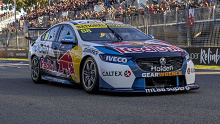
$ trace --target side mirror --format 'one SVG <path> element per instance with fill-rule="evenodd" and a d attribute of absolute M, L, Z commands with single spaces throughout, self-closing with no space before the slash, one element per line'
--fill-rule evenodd
<path fill-rule="evenodd" d="M 76 42 L 74 41 L 76 40 L 71 37 L 64 37 L 61 41 L 62 44 L 75 44 Z"/>
<path fill-rule="evenodd" d="M 154 39 L 156 38 L 152 35 L 150 34 L 146 35 L 152 39 Z"/>

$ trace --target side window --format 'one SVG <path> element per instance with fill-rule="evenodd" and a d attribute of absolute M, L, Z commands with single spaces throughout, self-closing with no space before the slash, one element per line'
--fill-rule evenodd
<path fill-rule="evenodd" d="M 57 26 L 53 28 L 48 31 L 42 36 L 41 40 L 48 41 L 55 41 L 56 35 L 59 29 L 59 26 Z"/>
<path fill-rule="evenodd" d="M 70 26 L 64 25 L 61 29 L 59 37 L 58 42 L 61 42 L 62 39 L 66 37 L 72 37 L 75 41 L 75 38 L 76 40 L 74 31 Z"/>

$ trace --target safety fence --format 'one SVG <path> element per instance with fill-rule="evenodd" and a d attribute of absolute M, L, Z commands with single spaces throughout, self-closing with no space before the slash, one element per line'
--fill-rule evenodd
<path fill-rule="evenodd" d="M 166 13 L 153 14 L 134 16 L 122 18 L 121 22 L 128 24 L 129 24 L 139 29 L 147 34 L 149 34 L 153 35 L 156 39 L 160 39 L 176 45 L 182 47 L 201 47 L 216 46 L 220 46 L 220 8 L 215 8 L 211 7 L 209 8 L 198 8 L 194 9 L 194 14 L 193 19 L 187 18 L 187 16 L 189 17 L 186 10 L 170 11 L 164 12 Z M 189 23 L 192 22 L 191 24 Z"/>
<path fill-rule="evenodd" d="M 28 47 L 28 40 L 25 39 L 25 36 L 23 31 L 11 32 L 13 31 L 6 31 L 1 33 L 0 34 L 0 49 L 27 49 Z"/>

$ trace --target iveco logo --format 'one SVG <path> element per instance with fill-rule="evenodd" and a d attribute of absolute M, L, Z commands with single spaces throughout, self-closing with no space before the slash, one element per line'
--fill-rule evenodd
<path fill-rule="evenodd" d="M 159 61 L 162 66 L 165 66 L 166 62 L 166 59 L 165 58 L 161 58 Z"/>

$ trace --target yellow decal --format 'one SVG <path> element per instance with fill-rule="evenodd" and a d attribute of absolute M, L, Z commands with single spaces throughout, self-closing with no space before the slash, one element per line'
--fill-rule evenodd
<path fill-rule="evenodd" d="M 174 72 L 171 72 L 159 73 L 159 77 L 170 76 L 177 76 L 182 75 L 182 71 L 178 71 Z"/>
<path fill-rule="evenodd" d="M 89 33 L 93 32 L 89 29 L 84 29 L 80 30 L 82 33 Z"/>
<path fill-rule="evenodd" d="M 178 71 L 174 72 L 169 72 L 155 73 L 142 73 L 142 77 L 160 77 L 173 76 L 178 76 L 182 75 L 182 71 Z"/>
<path fill-rule="evenodd" d="M 103 23 L 94 23 L 90 24 L 83 24 L 75 25 L 77 29 L 78 31 L 78 29 L 82 29 L 95 28 L 108 28 L 106 27 L 108 26 Z"/>
<path fill-rule="evenodd" d="M 100 33 L 100 37 L 104 37 L 105 35 L 105 33 Z"/>
<path fill-rule="evenodd" d="M 71 51 L 71 55 L 73 59 L 73 63 L 75 72 L 75 75 L 71 75 L 72 79 L 77 83 L 80 83 L 80 64 L 82 60 L 82 57 L 83 51 L 81 46 L 78 46 L 74 47 Z"/>
<path fill-rule="evenodd" d="M 109 28 L 120 28 L 118 27 L 123 28 L 128 28 L 129 26 L 124 24 L 110 23 L 93 23 L 91 24 L 83 24 L 75 25 L 77 30 L 81 29 L 96 28 L 108 28 L 109 25 Z"/>

